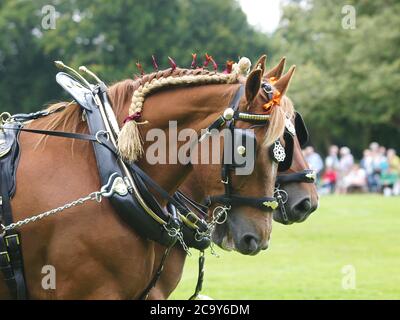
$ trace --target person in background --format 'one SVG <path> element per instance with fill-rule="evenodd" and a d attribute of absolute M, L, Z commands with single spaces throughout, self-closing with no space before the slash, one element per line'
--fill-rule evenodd
<path fill-rule="evenodd" d="M 329 166 L 326 166 L 325 172 L 323 173 L 321 181 L 322 181 L 321 185 L 322 193 L 325 194 L 331 194 L 335 192 L 336 185 L 337 179 L 337 172 L 331 165 L 327 165 Z"/>
<path fill-rule="evenodd" d="M 365 149 L 363 152 L 363 157 L 361 161 L 360 162 L 360 166 L 365 170 L 367 175 L 367 179 L 368 191 L 371 192 L 378 192 L 378 187 L 379 183 L 375 178 L 373 162 L 372 151 L 369 149 Z"/>
<path fill-rule="evenodd" d="M 388 159 L 387 158 L 386 153 L 386 149 L 384 146 L 380 146 L 378 152 L 379 155 L 378 160 L 378 165 L 381 171 L 387 170 L 389 167 Z"/>
<path fill-rule="evenodd" d="M 346 188 L 345 177 L 348 175 L 352 168 L 354 163 L 354 159 L 349 148 L 345 146 L 340 148 L 340 158 L 339 162 L 338 179 L 338 190 L 337 188 L 338 193 L 346 193 Z"/>
<path fill-rule="evenodd" d="M 356 191 L 360 191 L 363 192 L 367 191 L 367 175 L 364 169 L 360 167 L 361 166 L 357 164 L 353 164 L 350 170 L 346 176 L 344 178 L 344 184 L 345 188 L 344 193 L 351 193 Z"/>
<path fill-rule="evenodd" d="M 329 148 L 328 155 L 325 160 L 325 167 L 328 168 L 328 167 L 334 170 L 337 170 L 339 166 L 339 161 L 338 154 L 339 150 L 338 146 L 334 145 L 331 145 Z"/>
<path fill-rule="evenodd" d="M 387 154 L 387 158 L 389 166 L 390 169 L 400 174 L 400 157 L 397 155 L 395 150 L 393 149 L 388 149 Z"/>
<path fill-rule="evenodd" d="M 387 169 L 382 171 L 380 176 L 381 180 L 382 191 L 384 195 L 400 195 L 400 158 L 396 155 L 396 151 L 393 149 L 388 149 L 387 154 Z"/>
<path fill-rule="evenodd" d="M 379 148 L 379 144 L 376 142 L 371 142 L 369 146 L 369 148 L 373 154 L 376 154 L 378 152 Z"/>
<path fill-rule="evenodd" d="M 323 161 L 320 155 L 316 152 L 312 146 L 308 146 L 304 151 L 304 154 L 306 162 L 307 162 L 311 169 L 315 170 L 315 171 L 317 175 L 317 185 L 319 181 L 321 176 L 324 165 L 323 166 Z"/>
<path fill-rule="evenodd" d="M 370 153 L 371 159 L 372 173 L 370 173 L 370 178 L 369 176 L 371 187 L 371 192 L 379 192 L 380 188 L 380 184 L 379 159 L 379 144 L 376 142 L 371 142 L 369 146 Z"/>

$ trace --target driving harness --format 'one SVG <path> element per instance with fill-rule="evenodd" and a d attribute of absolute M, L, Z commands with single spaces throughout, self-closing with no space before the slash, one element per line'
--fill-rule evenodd
<path fill-rule="evenodd" d="M 242 205 L 251 206 L 268 212 L 269 208 L 266 204 L 273 205 L 275 210 L 278 206 L 282 214 L 284 221 L 288 221 L 285 206 L 288 196 L 285 190 L 281 189 L 281 186 L 290 183 L 315 183 L 316 179 L 315 171 L 310 169 L 288 174 L 282 174 L 282 172 L 288 171 L 292 165 L 294 146 L 294 137 L 296 136 L 301 147 L 304 148 L 309 140 L 309 134 L 303 119 L 300 113 L 295 111 L 294 126 L 291 120 L 287 118 L 285 122 L 285 130 L 284 135 L 285 147 L 283 148 L 278 140 L 269 149 L 270 155 L 273 160 L 278 163 L 278 173 L 275 185 L 274 198 L 264 197 L 260 198 L 246 197 L 238 195 L 232 193 L 232 187 L 229 177 L 229 173 L 235 168 L 242 165 L 237 163 L 225 164 L 222 170 L 222 177 L 221 181 L 225 186 L 225 194 L 214 196 L 207 196 L 204 201 L 205 205 L 196 202 L 186 196 L 179 189 L 177 192 L 185 201 L 190 202 L 191 206 L 196 207 L 196 212 L 201 213 L 206 217 L 208 209 L 214 203 L 226 205 L 230 209 L 234 205 Z M 249 133 L 243 133 L 242 129 L 235 128 L 236 133 L 240 133 L 241 138 L 236 140 L 243 142 L 238 147 L 236 142 L 232 151 L 239 152 L 241 147 L 247 144 L 245 142 L 247 138 L 255 143 L 255 137 Z M 268 94 L 268 98 L 271 98 L 270 93 L 271 87 L 265 83 L 261 86 Z M 236 100 L 241 98 L 235 97 L 230 106 L 235 107 Z M 188 227 L 184 225 L 184 230 Z M 194 249 L 197 245 L 195 242 Z M 237 135 L 233 137 L 237 138 Z"/>
<path fill-rule="evenodd" d="M 113 186 L 108 194 L 110 201 L 118 215 L 131 227 L 143 237 L 157 242 L 167 247 L 159 267 L 154 277 L 140 297 L 145 298 L 160 276 L 165 259 L 172 247 L 178 242 L 185 248 L 185 242 L 198 244 L 203 249 L 209 245 L 210 241 L 207 237 L 206 207 L 195 203 L 178 191 L 173 197 L 134 163 L 126 163 L 119 157 L 116 146 L 116 140 L 119 129 L 116 125 L 116 120 L 107 96 L 107 86 L 96 77 L 97 85 L 91 85 L 76 71 L 64 65 L 74 76 L 61 72 L 57 74 L 56 80 L 73 98 L 82 107 L 82 113 L 88 124 L 89 134 L 85 134 L 24 128 L 25 122 L 43 117 L 62 110 L 68 106 L 64 106 L 52 111 L 41 111 L 29 114 L 10 115 L 4 119 L 0 115 L 0 170 L 1 174 L 0 185 L 0 216 L 4 232 L 0 236 L 0 267 L 13 298 L 25 300 L 28 296 L 24 275 L 20 236 L 13 224 L 12 211 L 10 201 L 15 191 L 15 176 L 20 153 L 18 138 L 20 132 L 83 140 L 92 143 L 102 186 Z M 237 109 L 245 88 L 241 84 L 231 104 L 219 118 L 206 129 L 206 137 L 213 128 L 218 129 L 225 125 L 237 136 L 255 141 L 255 136 L 234 126 L 235 120 L 263 123 L 269 121 L 269 115 L 241 112 Z M 232 204 L 239 203 L 273 210 L 277 201 L 272 197 L 258 199 L 241 196 L 233 193 L 229 176 L 234 164 L 229 164 L 222 169 L 223 179 L 226 183 L 225 195 L 218 200 Z M 150 188 L 169 203 L 167 211 L 161 206 L 149 188 Z"/>
<path fill-rule="evenodd" d="M 274 195 L 277 200 L 279 205 L 279 209 L 285 222 L 289 221 L 286 211 L 285 204 L 288 199 L 288 193 L 280 187 L 289 183 L 316 183 L 316 174 L 314 170 L 310 169 L 306 169 L 301 171 L 287 174 L 278 174 L 276 180 L 275 190 Z M 291 138 L 293 146 L 293 137 L 296 136 L 302 149 L 305 147 L 309 140 L 309 134 L 303 119 L 300 113 L 295 112 L 294 127 L 292 122 L 287 118 L 286 123 L 285 138 L 286 144 Z M 287 169 L 281 171 L 287 171 L 291 165 Z M 293 155 L 293 149 L 291 153 Z"/>
<path fill-rule="evenodd" d="M 206 131 L 202 138 L 209 136 L 213 129 L 217 129 L 223 126 L 228 127 L 229 131 L 228 139 L 224 139 L 225 146 L 228 145 L 228 152 L 224 146 L 223 164 L 221 172 L 221 181 L 224 185 L 225 193 L 221 195 L 209 196 L 205 198 L 203 203 L 199 203 L 191 199 L 182 192 L 178 190 L 174 196 L 179 198 L 197 213 L 191 218 L 196 219 L 196 215 L 206 219 L 208 211 L 213 203 L 223 205 L 227 212 L 234 206 L 251 206 L 267 212 L 275 209 L 282 204 L 281 194 L 276 191 L 282 191 L 278 187 L 273 195 L 277 197 L 264 197 L 260 198 L 243 196 L 233 193 L 233 188 L 230 176 L 234 169 L 246 166 L 254 167 L 254 160 L 256 157 L 256 138 L 252 130 L 241 129 L 234 126 L 234 120 L 244 120 L 255 124 L 264 122 L 266 118 L 266 114 L 258 115 L 254 114 L 251 116 L 238 112 L 238 108 L 240 100 L 244 92 L 243 87 L 240 87 L 223 116 L 215 121 Z M 296 134 L 295 129 L 290 119 L 287 119 L 284 135 L 285 146 L 284 149 L 278 139 L 269 149 L 271 159 L 278 163 L 278 172 L 286 171 L 291 167 L 293 156 L 294 143 L 293 138 Z M 187 243 L 189 247 L 201 250 L 209 246 L 211 241 L 209 232 L 207 237 L 204 237 L 204 233 L 186 223 L 182 225 L 183 234 L 195 234 L 194 240 Z M 268 99 L 272 99 L 272 86 L 265 82 L 261 86 L 264 90 Z M 251 149 L 254 153 L 250 159 L 251 163 L 236 160 L 245 160 L 244 156 L 248 150 L 246 149 Z M 168 210 L 176 210 L 174 206 L 170 204 Z M 304 130 L 301 132 L 307 132 L 303 123 Z M 307 136 L 304 140 L 308 140 Z M 253 148 L 247 148 L 249 146 Z"/>
<path fill-rule="evenodd" d="M 198 215 L 206 220 L 210 207 L 213 203 L 223 205 L 227 212 L 234 206 L 247 206 L 254 207 L 267 212 L 274 210 L 279 205 L 275 197 L 265 197 L 259 198 L 240 195 L 233 192 L 233 187 L 231 177 L 232 171 L 238 168 L 248 167 L 253 168 L 255 163 L 256 153 L 256 137 L 253 130 L 247 129 L 237 128 L 234 123 L 238 120 L 248 122 L 255 125 L 264 126 L 271 116 L 267 114 L 244 113 L 238 111 L 240 101 L 244 93 L 244 86 L 240 85 L 233 98 L 229 106 L 222 115 L 207 128 L 205 133 L 200 138 L 200 142 L 214 133 L 219 131 L 222 127 L 229 129 L 224 132 L 224 145 L 223 162 L 221 170 L 221 181 L 224 185 L 225 194 L 206 197 L 203 203 L 199 203 L 191 199 L 179 190 L 173 196 L 180 199 L 197 214 L 190 214 L 186 217 L 196 220 Z M 182 228 L 184 236 L 192 234 L 195 241 L 191 241 L 193 237 L 188 237 L 189 241 L 187 246 L 202 250 L 210 245 L 211 239 L 210 228 L 205 231 L 198 229 L 187 223 L 184 223 Z M 285 154 L 292 152 L 283 148 L 279 140 L 271 146 L 270 151 L 273 160 L 279 163 L 283 162 L 286 158 Z M 173 204 L 169 204 L 168 210 L 176 210 Z M 252 154 L 248 157 L 249 149 Z"/>
<path fill-rule="evenodd" d="M 294 126 L 289 119 L 286 120 L 285 143 L 290 145 L 288 152 L 289 152 L 289 155 L 293 155 L 293 148 L 294 144 L 293 140 L 294 136 L 296 136 L 302 149 L 308 144 L 309 138 L 309 134 L 303 119 L 300 113 L 296 111 L 295 113 Z M 316 179 L 314 170 L 309 169 L 294 173 L 286 174 L 278 174 L 276 181 L 276 185 L 279 187 L 282 183 L 283 184 L 294 182 L 314 183 Z M 283 170 L 279 169 L 280 172 L 286 171 L 291 167 L 292 158 L 290 158 L 290 164 L 289 162 L 284 166 Z"/>
<path fill-rule="evenodd" d="M 241 112 L 238 112 L 239 104 L 240 100 L 244 93 L 244 86 L 242 85 L 236 93 L 229 107 L 232 111 L 233 117 L 222 123 L 229 129 L 230 136 L 233 136 L 234 144 L 232 148 L 232 158 L 227 161 L 224 147 L 224 158 L 221 171 L 221 181 L 224 185 L 225 194 L 211 196 L 207 196 L 205 200 L 206 207 L 209 207 L 213 204 L 221 204 L 229 208 L 241 205 L 253 207 L 265 211 L 273 211 L 278 205 L 275 197 L 264 197 L 260 198 L 244 196 L 234 193 L 231 176 L 232 170 L 245 166 L 249 166 L 254 167 L 254 163 L 256 156 L 256 138 L 253 130 L 235 128 L 235 120 L 240 120 L 252 123 L 265 123 L 264 117 L 261 117 L 259 121 L 256 116 L 246 119 L 246 117 L 240 117 Z M 272 147 L 279 151 L 272 150 L 271 154 L 274 161 L 279 162 L 284 161 L 285 156 L 281 157 L 283 148 L 278 140 Z M 241 163 L 236 160 L 245 155 L 249 145 L 254 150 L 254 154 L 250 158 L 251 164 L 244 162 Z M 223 124 L 218 124 L 219 127 Z"/>

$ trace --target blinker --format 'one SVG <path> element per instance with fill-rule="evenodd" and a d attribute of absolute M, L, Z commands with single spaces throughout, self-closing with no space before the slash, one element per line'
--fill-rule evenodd
<path fill-rule="evenodd" d="M 306 126 L 302 117 L 300 113 L 296 112 L 295 115 L 295 126 L 298 139 L 301 147 L 303 148 L 308 142 L 309 138 L 309 134 Z"/>

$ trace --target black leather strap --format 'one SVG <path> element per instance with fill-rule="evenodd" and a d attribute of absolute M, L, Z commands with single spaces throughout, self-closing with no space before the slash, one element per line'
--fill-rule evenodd
<path fill-rule="evenodd" d="M 11 127 L 0 127 L 0 129 L 3 129 L 19 131 L 38 134 L 46 135 L 51 136 L 66 138 L 76 139 L 89 141 L 96 142 L 98 141 L 95 135 L 85 134 L 73 133 L 69 132 L 57 131 L 44 130 L 34 129 L 19 128 Z"/>
<path fill-rule="evenodd" d="M 15 230 L 4 237 L 9 255 L 11 261 L 11 265 L 14 272 L 14 275 L 16 287 L 16 298 L 19 300 L 23 300 L 27 299 L 27 291 L 25 279 L 24 275 L 22 253 L 19 235 Z"/>
<path fill-rule="evenodd" d="M 208 211 L 208 207 L 202 204 L 197 202 L 190 198 L 182 192 L 178 190 L 178 191 L 175 192 L 174 197 L 176 199 L 181 202 L 187 203 L 190 207 L 191 206 L 202 219 L 206 219 L 207 217 Z"/>
<path fill-rule="evenodd" d="M 273 197 L 262 197 L 260 198 L 243 196 L 235 194 L 229 194 L 231 195 L 222 194 L 224 195 L 210 196 L 206 198 L 206 204 L 210 205 L 214 203 L 217 204 L 222 204 L 228 206 L 248 206 L 259 209 L 263 211 L 270 212 L 272 208 L 264 204 L 270 202 L 274 202 L 277 200 Z"/>
<path fill-rule="evenodd" d="M 147 300 L 148 297 L 150 292 L 154 287 L 161 276 L 162 273 L 164 268 L 165 262 L 172 248 L 175 244 L 174 242 L 172 245 L 171 245 L 165 250 L 159 265 L 155 274 L 148 285 L 139 297 L 138 300 Z"/>
<path fill-rule="evenodd" d="M 204 251 L 201 251 L 200 254 L 198 262 L 198 279 L 196 285 L 195 291 L 193 295 L 188 299 L 190 300 L 194 300 L 198 297 L 200 292 L 201 292 L 204 279 L 204 275 L 205 269 L 204 271 L 205 258 Z"/>
<path fill-rule="evenodd" d="M 188 210 L 187 209 L 184 205 L 175 198 L 173 197 L 150 177 L 148 174 L 135 164 L 131 162 L 130 166 L 134 172 L 140 176 L 143 181 L 156 191 L 161 197 L 174 205 L 178 210 L 179 211 L 184 213 Z"/>
<path fill-rule="evenodd" d="M 23 264 L 19 234 L 15 231 L 11 231 L 1 236 L 0 243 L 2 243 L 2 270 L 4 273 L 4 277 L 7 284 L 14 299 L 22 300 L 27 299 L 27 292 L 24 275 Z M 12 213 L 9 195 L 10 188 L 8 184 L 10 179 L 7 179 L 7 169 L 3 167 L 4 165 L 4 161 L 0 161 L 0 193 L 1 197 L 0 214 L 3 220 L 3 224 L 10 225 L 13 221 Z M 11 266 L 13 277 L 11 274 L 9 266 Z"/>
<path fill-rule="evenodd" d="M 311 177 L 311 178 L 306 175 L 313 175 L 315 171 L 311 170 L 307 170 L 309 169 L 294 173 L 288 174 L 279 174 L 277 177 L 276 181 L 276 185 L 279 185 L 287 183 L 315 183 L 315 179 Z"/>
<path fill-rule="evenodd" d="M 17 287 L 15 283 L 14 271 L 13 270 L 11 263 L 11 261 L 4 238 L 1 234 L 0 236 L 0 269 L 3 275 L 4 280 L 9 290 L 11 297 L 15 299 L 17 296 Z"/>

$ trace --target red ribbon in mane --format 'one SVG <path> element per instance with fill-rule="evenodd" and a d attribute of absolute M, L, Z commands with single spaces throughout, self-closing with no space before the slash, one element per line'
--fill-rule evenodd
<path fill-rule="evenodd" d="M 140 119 L 141 117 L 141 112 L 137 112 L 133 113 L 133 114 L 126 117 L 123 122 L 124 124 L 131 121 L 136 121 Z"/>

